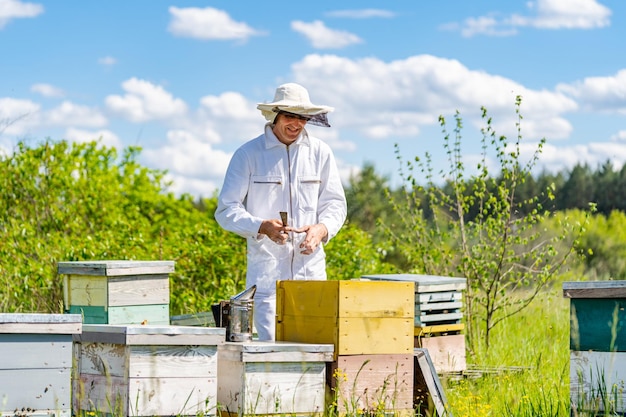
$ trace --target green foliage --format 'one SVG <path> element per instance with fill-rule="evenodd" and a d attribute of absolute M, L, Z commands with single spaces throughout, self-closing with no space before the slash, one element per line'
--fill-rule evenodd
<path fill-rule="evenodd" d="M 559 228 L 547 233 L 542 223 L 552 215 L 543 208 L 543 200 L 553 200 L 553 187 L 549 186 L 539 194 L 520 201 L 516 194 L 519 185 L 529 178 L 543 146 L 542 140 L 528 164 L 520 162 L 521 120 L 519 109 L 522 99 L 518 97 L 516 104 L 518 137 L 514 143 L 509 143 L 506 137 L 497 135 L 484 107 L 483 115 L 486 125 L 482 130 L 482 159 L 477 166 L 477 173 L 466 179 L 461 142 L 462 120 L 458 112 L 455 117 L 454 139 L 448 133 L 445 118 L 440 118 L 444 136 L 444 147 L 448 156 L 448 170 L 444 175 L 445 187 L 438 187 L 429 154 L 423 162 L 419 157 L 404 164 L 397 146 L 396 151 L 401 165 L 400 174 L 405 184 L 402 199 L 390 194 L 390 200 L 401 222 L 399 226 L 385 228 L 391 240 L 411 265 L 411 272 L 437 275 L 466 277 L 468 285 L 465 295 L 465 315 L 470 351 L 476 345 L 475 337 L 480 331 L 487 347 L 491 330 L 509 316 L 516 314 L 528 306 L 542 288 L 553 280 L 572 252 L 576 240 L 584 230 L 585 223 L 569 222 L 567 218 L 560 218 Z M 488 168 L 488 150 L 493 152 L 499 171 L 497 176 L 490 175 Z M 523 297 L 517 296 L 520 289 L 526 290 Z M 421 176 L 426 182 L 425 187 L 418 182 Z"/>
<path fill-rule="evenodd" d="M 372 241 L 371 236 L 357 227 L 348 223 L 345 225 L 337 236 L 329 242 L 325 249 L 327 253 L 327 271 L 328 279 L 333 280 L 340 280 L 356 278 L 369 274 L 394 273 L 395 269 L 392 265 L 384 262 L 385 252 L 381 247 L 377 247 Z"/>

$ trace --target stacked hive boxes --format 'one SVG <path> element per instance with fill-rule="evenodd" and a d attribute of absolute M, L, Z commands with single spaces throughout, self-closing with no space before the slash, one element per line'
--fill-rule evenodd
<path fill-rule="evenodd" d="M 30 416 L 28 415 L 66 417 L 71 416 L 71 380 L 72 358 L 72 336 L 81 332 L 82 325 L 80 315 L 54 314 L 3 314 L 0 317 L 0 416 Z"/>
<path fill-rule="evenodd" d="M 330 344 L 334 345 L 334 361 L 327 364 L 326 379 L 332 391 L 332 400 L 339 414 L 385 410 L 411 413 L 413 405 L 413 329 L 414 283 L 351 280 L 347 281 L 280 281 L 277 285 L 277 319 L 276 340 L 295 342 Z"/>
<path fill-rule="evenodd" d="M 626 384 L 626 334 L 623 330 L 626 323 L 626 281 L 564 282 L 563 287 L 564 297 L 570 298 L 570 395 L 574 415 L 626 415 L 626 392 L 623 388 Z"/>
<path fill-rule="evenodd" d="M 64 277 L 64 295 L 65 311 L 82 318 L 83 326 L 82 333 L 74 335 L 73 355 L 76 366 L 72 378 L 73 414 L 96 413 L 133 416 L 206 415 L 217 415 L 217 376 L 218 346 L 225 342 L 225 328 L 171 326 L 169 314 L 169 274 L 174 271 L 174 261 L 143 261 L 107 260 L 103 261 L 58 262 L 58 272 Z"/>
<path fill-rule="evenodd" d="M 464 324 L 462 322 L 463 291 L 466 287 L 466 279 L 462 278 L 409 274 L 382 274 L 362 276 L 363 278 L 378 281 L 408 282 L 414 283 L 415 297 L 414 347 L 427 349 L 438 373 L 461 372 L 466 370 L 466 363 L 465 340 L 462 332 Z"/>
<path fill-rule="evenodd" d="M 64 277 L 64 303 L 66 312 L 82 314 L 84 324 L 169 324 L 169 273 L 174 271 L 174 261 L 86 261 L 82 262 L 58 262 L 58 273 Z"/>

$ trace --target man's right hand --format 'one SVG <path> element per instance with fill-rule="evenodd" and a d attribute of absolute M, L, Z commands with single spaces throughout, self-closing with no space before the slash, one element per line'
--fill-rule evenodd
<path fill-rule="evenodd" d="M 283 224 L 281 220 L 277 219 L 273 219 L 269 220 L 264 220 L 261 225 L 258 232 L 260 235 L 264 235 L 268 236 L 271 240 L 277 244 L 282 245 L 286 243 L 289 237 L 286 228 Z"/>

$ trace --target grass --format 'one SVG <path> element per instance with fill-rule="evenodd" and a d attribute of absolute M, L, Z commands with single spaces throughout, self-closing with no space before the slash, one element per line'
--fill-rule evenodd
<path fill-rule="evenodd" d="M 468 367 L 475 366 L 479 369 L 501 369 L 501 372 L 490 373 L 478 378 L 468 378 L 458 381 L 442 378 L 451 414 L 456 417 L 469 416 L 475 417 L 490 416 L 570 416 L 569 365 L 569 300 L 562 297 L 560 286 L 550 292 L 544 294 L 520 314 L 512 317 L 494 329 L 491 338 L 491 345 L 488 351 L 483 346 L 479 346 L 474 358 L 468 355 Z"/>

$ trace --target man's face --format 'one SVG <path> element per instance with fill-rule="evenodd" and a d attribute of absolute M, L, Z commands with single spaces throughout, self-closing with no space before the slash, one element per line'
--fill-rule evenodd
<path fill-rule="evenodd" d="M 306 125 L 307 121 L 305 117 L 300 116 L 289 113 L 279 113 L 274 122 L 273 132 L 282 143 L 289 145 L 296 140 Z"/>

